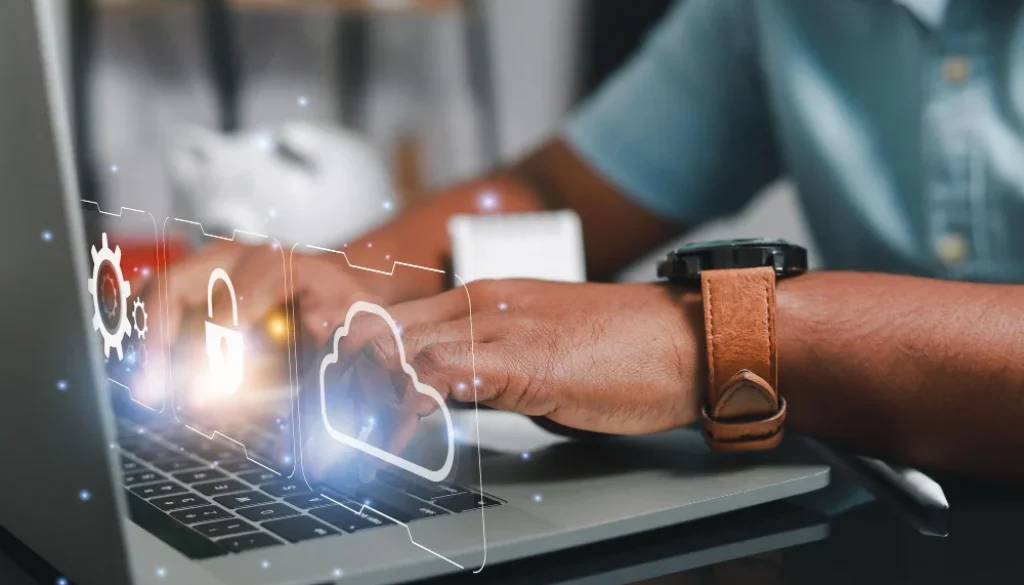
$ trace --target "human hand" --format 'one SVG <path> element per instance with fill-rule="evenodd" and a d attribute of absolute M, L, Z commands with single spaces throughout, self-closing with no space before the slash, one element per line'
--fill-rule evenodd
<path fill-rule="evenodd" d="M 389 314 L 404 327 L 402 339 L 407 359 L 422 382 L 459 401 L 471 401 L 532 416 L 542 416 L 571 428 L 617 434 L 636 434 L 662 431 L 697 421 L 700 391 L 706 378 L 701 307 L 698 295 L 660 284 L 577 284 L 524 280 L 478 281 L 467 286 L 473 312 L 471 318 L 465 290 L 457 289 L 432 297 L 391 306 Z M 437 407 L 428 397 L 416 393 L 402 369 L 392 334 L 379 323 L 355 326 L 340 347 L 342 357 L 364 356 L 390 372 L 406 408 L 422 417 Z"/>
<path fill-rule="evenodd" d="M 158 303 L 155 282 L 144 283 L 142 296 L 148 307 L 163 306 L 167 312 L 158 321 L 166 329 L 153 337 L 153 343 L 162 344 L 165 340 L 172 348 L 178 339 L 183 321 L 193 314 L 206 316 L 209 277 L 216 268 L 222 268 L 229 274 L 238 300 L 238 330 L 245 331 L 250 329 L 268 314 L 283 307 L 291 296 L 301 305 L 300 324 L 318 346 L 327 340 L 331 328 L 323 326 L 324 321 L 335 326 L 344 315 L 346 308 L 356 299 L 370 296 L 367 284 L 362 281 L 335 256 L 294 253 L 292 260 L 293 279 L 288 289 L 285 258 L 290 253 L 267 245 L 250 245 L 232 242 L 215 242 L 169 268 L 166 275 L 167 298 L 165 303 Z M 213 296 L 213 315 L 230 315 L 232 311 L 230 295 L 225 287 L 217 286 Z"/>

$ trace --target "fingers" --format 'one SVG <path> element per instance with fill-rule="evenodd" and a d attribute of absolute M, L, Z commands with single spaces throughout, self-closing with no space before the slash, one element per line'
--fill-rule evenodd
<path fill-rule="evenodd" d="M 207 311 L 207 317 L 218 323 L 245 331 L 269 313 L 281 307 L 288 297 L 286 282 L 284 251 L 267 245 L 248 247 L 244 254 L 239 255 L 233 265 L 218 266 L 227 272 L 231 284 L 230 288 L 225 282 L 213 283 L 212 294 L 212 315 Z M 204 300 L 210 283 L 208 279 L 203 285 Z M 238 320 L 236 326 L 233 317 L 237 313 Z M 232 299 L 232 287 L 235 292 Z"/>
<path fill-rule="evenodd" d="M 147 336 L 147 342 L 154 344 L 153 349 L 160 351 L 165 351 L 164 341 L 172 345 L 176 340 L 181 322 L 187 311 L 205 301 L 207 284 L 211 272 L 216 266 L 233 264 L 234 260 L 244 249 L 242 245 L 226 242 L 217 242 L 208 246 L 196 254 L 168 268 L 165 276 L 166 291 L 160 290 L 161 286 L 159 279 L 151 279 L 145 288 L 142 298 L 152 316 L 157 316 L 156 307 L 163 307 L 159 318 L 153 319 L 157 334 Z M 160 302 L 160 297 L 166 292 L 166 302 Z"/>
<path fill-rule="evenodd" d="M 465 294 L 457 290 L 452 290 L 435 296 L 398 304 L 388 308 L 388 313 L 400 328 L 400 333 L 406 346 L 406 352 L 410 353 L 409 346 L 410 342 L 416 343 L 418 335 L 425 335 L 429 333 L 419 326 L 432 323 L 432 327 L 467 316 L 470 310 L 465 300 Z M 339 348 L 343 355 L 353 355 L 361 351 L 370 340 L 377 338 L 391 338 L 393 334 L 385 320 L 376 315 L 366 313 L 355 316 L 350 325 L 348 333 Z M 464 335 L 469 336 L 470 328 L 468 322 L 464 329 Z M 454 330 L 447 334 L 457 334 Z M 439 331 L 434 335 L 440 335 Z"/>

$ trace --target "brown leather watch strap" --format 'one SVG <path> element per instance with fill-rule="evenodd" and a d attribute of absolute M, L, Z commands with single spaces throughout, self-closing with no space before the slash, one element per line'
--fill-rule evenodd
<path fill-rule="evenodd" d="M 707 352 L 709 361 L 709 384 L 707 398 L 702 414 L 706 439 L 711 447 L 724 451 L 743 451 L 768 449 L 777 445 L 781 439 L 786 413 L 785 401 L 777 393 L 778 371 L 775 326 L 775 273 L 771 267 L 706 270 L 701 272 L 701 279 Z"/>

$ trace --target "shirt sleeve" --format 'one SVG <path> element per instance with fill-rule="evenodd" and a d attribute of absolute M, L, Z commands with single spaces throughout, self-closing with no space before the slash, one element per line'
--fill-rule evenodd
<path fill-rule="evenodd" d="M 695 223 L 736 212 L 762 187 L 779 175 L 779 165 L 756 47 L 751 0 L 680 0 L 651 34 L 638 54 L 572 114 L 562 134 L 579 156 L 641 206 L 666 219 L 686 223 Z"/>

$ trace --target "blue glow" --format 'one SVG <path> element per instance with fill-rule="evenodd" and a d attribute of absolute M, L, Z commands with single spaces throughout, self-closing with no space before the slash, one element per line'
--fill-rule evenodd
<path fill-rule="evenodd" d="M 156 570 L 156 576 L 161 579 L 165 578 L 167 574 L 166 568 L 162 567 L 157 567 Z"/>
<path fill-rule="evenodd" d="M 62 379 L 57 381 L 56 386 L 57 390 L 61 392 L 65 392 L 68 388 L 68 384 L 67 381 Z"/>
<path fill-rule="evenodd" d="M 533 495 L 533 502 L 538 503 L 542 502 L 543 498 L 541 494 L 538 493 Z"/>
<path fill-rule="evenodd" d="M 81 489 L 78 494 L 79 499 L 84 502 L 87 502 L 91 500 L 91 493 L 85 489 Z"/>
<path fill-rule="evenodd" d="M 393 209 L 394 205 L 392 201 L 388 200 L 384 201 L 382 205 L 384 209 L 389 211 Z"/>
<path fill-rule="evenodd" d="M 262 568 L 267 569 L 271 566 L 270 562 L 267 560 L 263 560 L 261 563 Z"/>
<path fill-rule="evenodd" d="M 52 232 L 48 230 L 45 230 L 41 232 L 41 237 L 42 241 L 47 242 L 48 242 L 52 241 L 53 237 L 53 236 Z"/>
<path fill-rule="evenodd" d="M 333 577 L 337 578 L 341 578 L 343 574 L 343 570 L 339 568 L 335 568 L 332 573 Z"/>
<path fill-rule="evenodd" d="M 525 451 L 521 453 L 521 458 L 524 460 L 529 460 L 531 455 L 530 454 L 530 453 Z"/>
<path fill-rule="evenodd" d="M 111 173 L 116 173 L 120 170 L 119 169 L 118 165 L 114 164 L 115 165 L 110 165 L 109 169 Z"/>
<path fill-rule="evenodd" d="M 292 461 L 292 457 L 289 455 L 284 455 L 282 459 L 285 464 L 290 464 Z"/>
<path fill-rule="evenodd" d="M 300 96 L 297 100 L 298 105 L 301 107 L 305 107 L 309 105 L 309 99 L 305 96 Z"/>
<path fill-rule="evenodd" d="M 62 577 L 58 577 L 56 580 L 56 585 L 68 585 L 68 581 L 66 578 Z"/>

